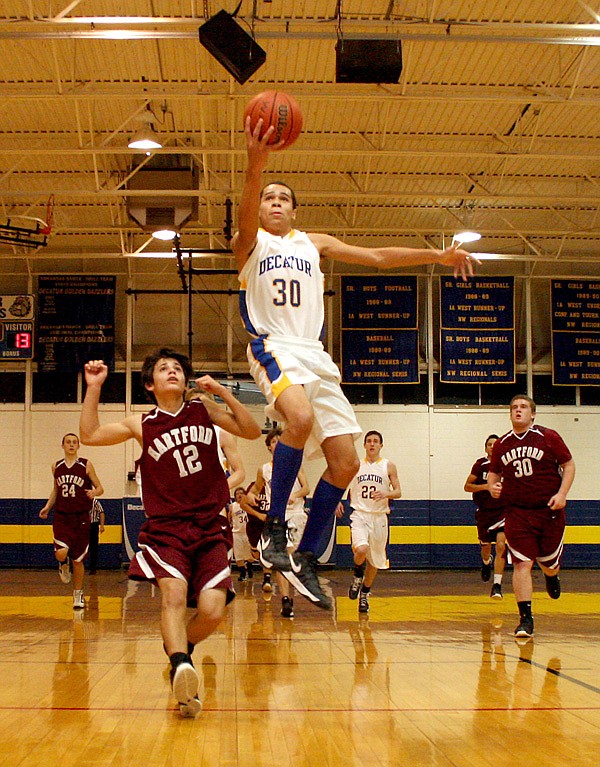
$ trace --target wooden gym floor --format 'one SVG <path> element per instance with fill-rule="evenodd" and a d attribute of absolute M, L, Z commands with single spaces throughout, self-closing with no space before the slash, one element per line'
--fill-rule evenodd
<path fill-rule="evenodd" d="M 129 584 L 123 572 L 103 572 L 86 579 L 86 611 L 73 615 L 71 596 L 54 571 L 0 571 L 0 744 L 0 765 L 10 767 L 197 767 L 202 764 L 217 767 L 389 767 L 512 767 L 537 763 L 563 767 L 597 766 L 600 743 L 599 571 L 564 571 L 562 598 L 553 603 L 543 591 L 543 578 L 536 572 L 534 601 L 535 639 L 519 643 L 510 635 L 516 624 L 516 607 L 507 575 L 503 602 L 489 600 L 489 584 L 482 584 L 478 572 L 397 572 L 379 574 L 368 618 L 358 617 L 357 604 L 346 597 L 350 572 L 333 570 L 323 574 L 337 601 L 333 614 L 324 613 L 297 597 L 295 619 L 281 619 L 278 593 L 266 601 L 259 576 L 238 588 L 238 594 L 218 632 L 197 648 L 193 658 L 201 676 L 204 709 L 196 720 L 181 720 L 170 692 L 166 662 L 158 632 L 159 596 L 148 584 Z"/>

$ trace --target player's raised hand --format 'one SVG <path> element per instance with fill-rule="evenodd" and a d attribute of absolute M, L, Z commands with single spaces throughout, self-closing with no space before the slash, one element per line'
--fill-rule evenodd
<path fill-rule="evenodd" d="M 440 262 L 445 265 L 453 267 L 455 277 L 461 276 L 465 282 L 469 277 L 474 275 L 473 262 L 481 266 L 481 261 L 472 254 L 459 248 L 454 244 L 447 248 L 441 253 Z"/>
<path fill-rule="evenodd" d="M 250 165 L 257 164 L 262 166 L 266 165 L 270 152 L 282 147 L 284 143 L 283 140 L 276 144 L 267 144 L 275 130 L 275 126 L 270 125 L 261 137 L 263 126 L 263 119 L 260 117 L 252 130 L 250 116 L 247 116 L 245 123 L 245 127 L 246 144 Z"/>
<path fill-rule="evenodd" d="M 108 369 L 103 360 L 89 360 L 84 366 L 85 379 L 88 386 L 93 385 L 102 385 L 106 379 L 108 374 Z"/>
<path fill-rule="evenodd" d="M 215 395 L 215 394 L 219 394 L 226 388 L 214 379 L 209 375 L 205 375 L 196 379 L 195 382 L 197 387 L 200 391 Z"/>

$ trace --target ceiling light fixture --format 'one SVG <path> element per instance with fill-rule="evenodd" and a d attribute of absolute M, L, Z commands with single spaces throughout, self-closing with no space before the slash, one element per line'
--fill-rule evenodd
<path fill-rule="evenodd" d="M 458 247 L 464 244 L 468 243 L 475 242 L 481 239 L 482 235 L 478 232 L 474 231 L 466 230 L 457 233 L 453 235 L 452 244 Z"/>
<path fill-rule="evenodd" d="M 155 149 L 160 149 L 163 145 L 155 129 L 154 124 L 155 116 L 149 104 L 147 108 L 137 119 L 143 123 L 143 127 L 133 134 L 127 146 L 132 149 L 137 149 L 145 151 Z"/>
<path fill-rule="evenodd" d="M 154 238 L 163 241 L 172 241 L 177 235 L 178 233 L 175 229 L 164 228 L 153 231 L 150 235 Z"/>

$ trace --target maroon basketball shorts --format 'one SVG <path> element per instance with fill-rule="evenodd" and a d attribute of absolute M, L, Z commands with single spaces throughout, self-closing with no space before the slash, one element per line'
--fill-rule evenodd
<path fill-rule="evenodd" d="M 83 561 L 88 553 L 90 520 L 89 511 L 85 511 L 73 513 L 66 513 L 54 510 L 53 517 L 53 528 L 54 550 L 68 548 L 70 558 L 74 561 Z"/>
<path fill-rule="evenodd" d="M 256 550 L 265 522 L 257 517 L 249 514 L 246 529 L 246 533 L 252 550 Z"/>
<path fill-rule="evenodd" d="M 485 509 L 477 508 L 475 515 L 479 542 L 482 544 L 495 542 L 497 534 L 504 531 L 505 521 L 505 507 L 494 509 Z"/>
<path fill-rule="evenodd" d="M 217 588 L 226 589 L 228 603 L 235 595 L 232 585 L 230 563 L 231 533 L 227 520 L 218 514 L 211 520 L 202 520 L 195 517 L 183 518 L 157 517 L 149 518 L 142 527 L 138 539 L 138 551 L 130 563 L 129 577 L 134 580 L 147 580 L 155 582 L 164 577 L 179 578 L 188 583 L 188 593 L 191 598 L 198 596 L 202 590 Z"/>
<path fill-rule="evenodd" d="M 550 569 L 554 569 L 560 565 L 563 549 L 566 520 L 565 510 L 552 510 L 547 507 L 537 508 L 525 508 L 513 506 L 506 508 L 505 531 L 508 546 L 515 563 L 528 560 L 537 560 Z"/>

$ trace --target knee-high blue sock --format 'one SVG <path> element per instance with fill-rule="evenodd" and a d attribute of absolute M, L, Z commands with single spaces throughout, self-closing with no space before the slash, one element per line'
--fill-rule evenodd
<path fill-rule="evenodd" d="M 289 446 L 279 441 L 276 446 L 273 455 L 273 467 L 271 485 L 271 500 L 269 514 L 278 518 L 284 523 L 287 503 L 302 463 L 303 455 L 303 450 Z"/>
<path fill-rule="evenodd" d="M 315 490 L 307 522 L 301 542 L 298 547 L 298 551 L 305 551 L 316 552 L 318 548 L 323 533 L 343 496 L 345 489 L 335 486 L 321 478 Z"/>

